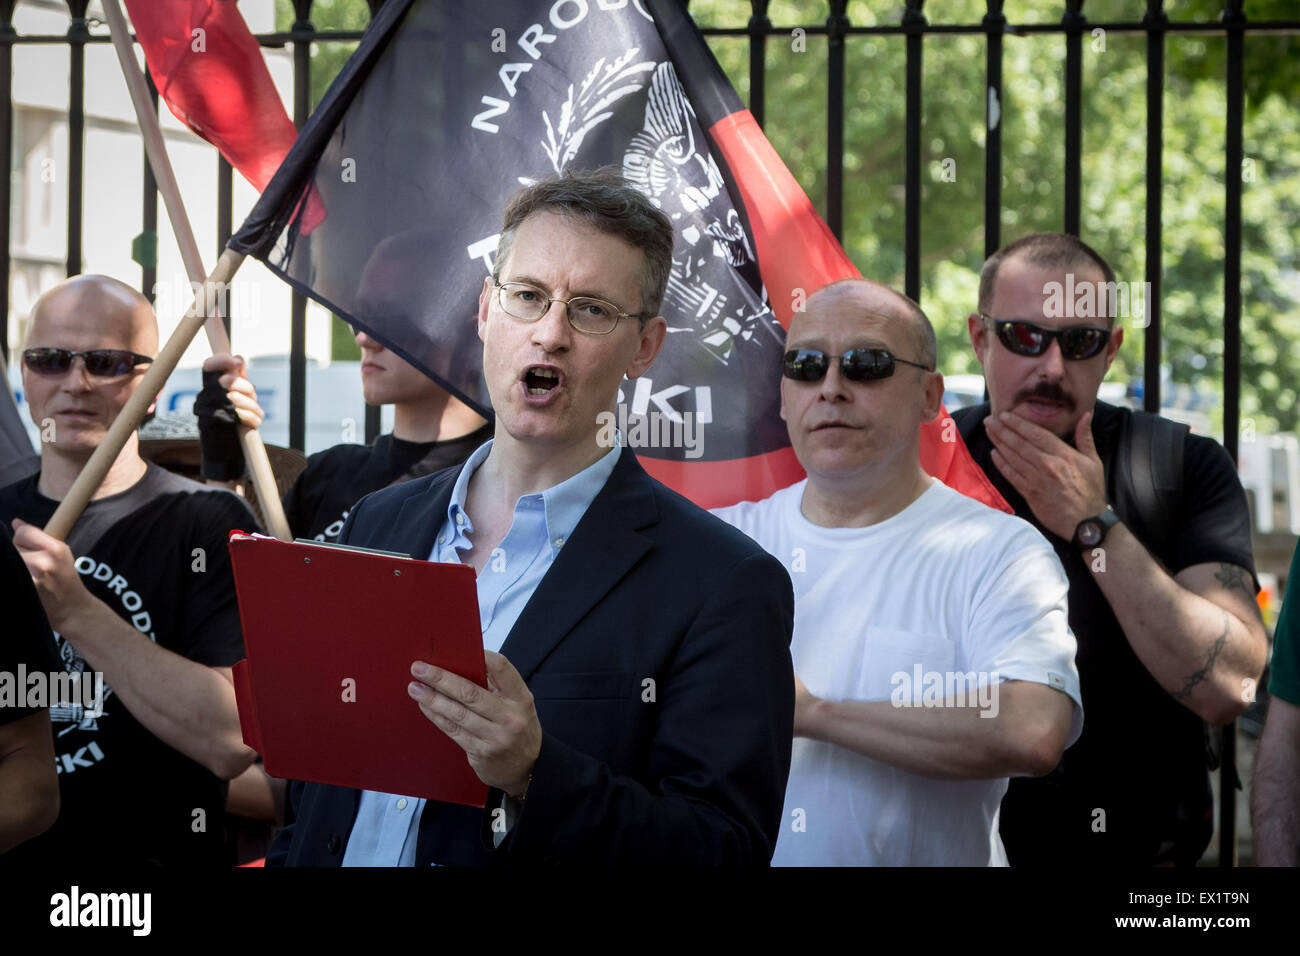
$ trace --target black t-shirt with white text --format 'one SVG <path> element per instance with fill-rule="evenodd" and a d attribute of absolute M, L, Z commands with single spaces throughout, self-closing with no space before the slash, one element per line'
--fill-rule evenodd
<path fill-rule="evenodd" d="M 979 423 L 967 443 L 974 458 L 1017 514 L 1034 524 L 1053 545 L 1069 579 L 1069 623 L 1078 641 L 1077 661 L 1084 712 L 1083 732 L 1053 772 L 1042 778 L 1012 778 L 1001 808 L 1001 834 L 1012 866 L 1075 863 L 1152 865 L 1169 845 L 1209 841 L 1211 821 L 1187 818 L 1188 808 L 1200 815 L 1195 795 L 1210 796 L 1203 720 L 1162 688 L 1138 658 L 1089 567 L 1094 558 L 1046 530 L 1025 501 L 991 462 L 991 441 Z M 1162 549 L 1154 554 L 1171 575 L 1200 563 L 1225 562 L 1254 571 L 1247 500 L 1230 456 L 1217 441 L 1190 433 L 1185 441 L 1182 495 Z M 1140 516 L 1120 513 L 1125 496 L 1118 494 L 1114 461 L 1127 410 L 1097 402 L 1091 431 L 1106 474 L 1107 497 L 1127 527 L 1151 550 Z"/>
<path fill-rule="evenodd" d="M 256 520 L 238 495 L 197 484 L 149 463 L 145 475 L 127 491 L 91 501 L 67 538 L 81 581 L 92 594 L 157 645 L 202 665 L 227 668 L 245 656 L 227 543 L 231 529 L 255 530 Z M 62 809 L 52 829 L 8 854 L 3 863 L 61 869 L 78 865 L 107 867 L 220 865 L 226 862 L 221 833 L 226 785 L 202 765 L 164 743 L 134 717 L 106 679 L 99 711 L 75 702 L 51 708 Z M 0 490 L 0 519 L 8 525 L 14 517 L 43 527 L 58 504 L 38 492 L 39 473 Z M 72 644 L 55 633 L 55 644 L 62 668 L 72 672 L 91 669 Z"/>
<path fill-rule="evenodd" d="M 310 456 L 307 465 L 284 498 L 284 508 L 292 533 L 298 537 L 336 543 L 350 509 L 365 495 L 393 484 L 430 474 L 465 461 L 473 451 L 493 435 L 490 423 L 466 435 L 451 440 L 419 443 L 406 441 L 389 434 L 381 436 L 371 445 L 341 444 Z"/>

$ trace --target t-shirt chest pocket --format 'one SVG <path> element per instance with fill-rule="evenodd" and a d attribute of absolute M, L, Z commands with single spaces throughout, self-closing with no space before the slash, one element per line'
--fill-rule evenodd
<path fill-rule="evenodd" d="M 868 626 L 866 634 L 866 649 L 863 672 L 860 678 L 863 692 L 860 699 L 873 700 L 889 699 L 897 687 L 913 688 L 918 682 L 917 667 L 920 671 L 919 680 L 924 681 L 927 673 L 938 673 L 941 677 L 955 668 L 955 650 L 953 642 L 939 634 L 874 626 Z"/>

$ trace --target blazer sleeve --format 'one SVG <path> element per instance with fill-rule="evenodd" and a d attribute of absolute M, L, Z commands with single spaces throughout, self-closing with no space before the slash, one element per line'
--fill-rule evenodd
<path fill-rule="evenodd" d="M 649 785 L 614 773 L 607 764 L 545 733 L 521 813 L 499 849 L 522 863 L 611 865 L 647 864 L 726 865 L 769 865 L 779 831 L 791 756 L 794 704 L 793 672 L 789 647 L 793 629 L 794 603 L 790 578 L 782 565 L 764 552 L 742 557 L 702 606 L 678 645 L 667 673 L 657 682 L 654 707 L 660 708 L 650 746 Z"/>

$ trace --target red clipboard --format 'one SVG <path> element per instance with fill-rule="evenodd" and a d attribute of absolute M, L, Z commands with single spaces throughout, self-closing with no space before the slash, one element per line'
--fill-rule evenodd
<path fill-rule="evenodd" d="M 261 755 L 267 773 L 275 776 L 483 807 L 489 789 L 475 774 L 464 751 L 424 716 L 407 692 L 412 661 L 423 660 L 487 687 L 475 577 L 473 568 L 337 546 L 293 542 L 233 531 L 228 540 L 247 657 L 233 666 L 234 680 L 244 742 Z"/>

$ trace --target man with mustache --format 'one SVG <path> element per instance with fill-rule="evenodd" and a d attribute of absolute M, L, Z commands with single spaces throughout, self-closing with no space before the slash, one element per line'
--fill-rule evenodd
<path fill-rule="evenodd" d="M 928 318 L 913 301 L 877 283 L 857 279 L 834 283 L 812 295 L 790 324 L 781 382 L 781 414 L 807 478 L 758 502 L 745 502 L 716 512 L 787 564 L 796 595 L 794 750 L 774 865 L 1006 865 L 997 831 L 998 808 L 1010 775 L 1047 773 L 1081 728 L 1074 641 L 1066 625 L 1066 578 L 1045 539 L 1025 522 L 965 497 L 923 472 L 919 456 L 920 426 L 939 412 L 944 380 L 935 370 L 936 340 Z"/>
<path fill-rule="evenodd" d="M 1015 511 L 1035 524 L 1052 542 L 1070 580 L 1070 624 L 1078 640 L 1078 665 L 1088 722 L 1082 736 L 1052 773 L 1038 780 L 1013 780 L 1002 806 L 1001 832 L 1012 865 L 1192 865 L 1200 857 L 1212 833 L 1206 724 L 1227 724 L 1247 707 L 1265 662 L 1266 638 L 1255 597 L 1249 511 L 1234 465 L 1220 444 L 1164 420 L 1097 401 L 1098 389 L 1124 338 L 1114 312 L 1114 271 L 1096 252 L 1074 237 L 1050 233 L 1027 236 L 999 250 L 982 266 L 978 312 L 968 316 L 969 335 L 984 372 L 990 401 L 954 415 L 972 454 Z"/>

